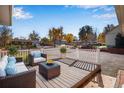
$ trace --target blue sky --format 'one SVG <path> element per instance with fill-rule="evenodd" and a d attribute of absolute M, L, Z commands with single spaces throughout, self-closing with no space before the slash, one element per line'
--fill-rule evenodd
<path fill-rule="evenodd" d="M 14 6 L 13 15 L 13 23 L 12 30 L 13 28 L 14 37 L 28 37 L 29 33 L 33 31 L 34 30 L 42 37 L 48 36 L 48 30 L 53 27 L 58 27 L 63 26 L 64 30 L 63 28 L 64 33 L 72 33 L 76 36 L 78 36 L 79 31 L 79 27 L 80 28 L 85 25 L 89 25 L 93 26 L 93 28 L 97 30 L 97 33 L 99 33 L 103 31 L 103 27 L 107 25 L 108 24 L 112 24 L 117 25 L 118 23 L 114 8 L 113 6 L 109 6 L 89 5 L 72 5 L 74 6 L 68 5 L 60 5 L 62 6 L 57 5 L 53 6 L 55 5 L 38 5 L 17 5 L 19 6 Z"/>

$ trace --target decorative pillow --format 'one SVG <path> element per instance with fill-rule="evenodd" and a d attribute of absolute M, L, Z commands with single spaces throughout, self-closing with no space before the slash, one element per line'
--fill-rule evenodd
<path fill-rule="evenodd" d="M 5 69 L 7 64 L 8 64 L 8 59 L 7 61 L 8 57 L 7 55 L 5 56 L 3 56 L 1 60 L 2 64 L 2 68 Z"/>
<path fill-rule="evenodd" d="M 35 57 L 33 58 L 37 58 L 41 57 L 41 52 L 39 51 L 33 51 L 32 50 L 31 55 Z"/>
<path fill-rule="evenodd" d="M 35 54 L 34 52 L 34 57 L 37 58 L 41 57 L 41 53 L 40 52 L 36 52 Z"/>
<path fill-rule="evenodd" d="M 8 57 L 8 64 L 10 62 L 14 62 L 15 65 L 16 62 L 16 58 L 14 57 Z"/>
<path fill-rule="evenodd" d="M 2 60 L 5 64 L 5 67 L 3 68 L 5 68 L 8 62 L 8 56 L 6 55 L 2 57 L 1 62 Z"/>
<path fill-rule="evenodd" d="M 17 72 L 15 63 L 10 61 L 7 65 L 5 71 L 6 69 L 6 74 L 9 75 L 11 75 L 16 74 L 16 70 Z"/>

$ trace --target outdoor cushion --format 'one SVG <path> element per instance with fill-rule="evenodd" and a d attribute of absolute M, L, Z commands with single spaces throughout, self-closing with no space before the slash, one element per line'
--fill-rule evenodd
<path fill-rule="evenodd" d="M 20 73 L 23 72 L 28 71 L 28 70 L 25 65 L 24 62 L 20 62 L 15 64 L 16 65 L 16 69 L 17 69 L 16 73 Z"/>
<path fill-rule="evenodd" d="M 16 67 L 14 62 L 12 61 L 13 62 L 10 61 L 7 65 L 5 71 L 6 69 L 6 74 L 8 75 L 12 75 L 16 74 Z"/>
<path fill-rule="evenodd" d="M 0 77 L 6 76 L 6 72 L 5 69 L 7 65 L 8 61 L 7 58 L 9 57 L 6 55 L 2 57 L 0 61 Z"/>
<path fill-rule="evenodd" d="M 2 77 L 6 76 L 5 67 L 4 69 L 5 65 L 5 62 L 1 60 L 0 63 L 0 77 Z"/>
<path fill-rule="evenodd" d="M 34 54 L 34 58 L 38 58 L 41 57 L 41 53 L 39 52 L 35 52 Z"/>
<path fill-rule="evenodd" d="M 41 57 L 41 52 L 39 51 L 33 51 L 32 50 L 31 55 L 35 57 L 33 58 L 37 58 Z"/>
<path fill-rule="evenodd" d="M 4 56 L 3 56 L 1 60 L 3 63 L 3 65 L 2 65 L 5 70 L 7 63 L 8 65 L 8 56 L 6 55 Z"/>
<path fill-rule="evenodd" d="M 42 57 L 38 57 L 40 58 L 34 58 L 34 63 L 45 61 L 46 61 L 46 59 Z"/>
<path fill-rule="evenodd" d="M 14 57 L 8 57 L 8 62 L 12 62 L 16 63 L 16 58 Z"/>
<path fill-rule="evenodd" d="M 6 71 L 5 70 L 0 68 L 0 77 L 5 77 L 6 75 Z"/>

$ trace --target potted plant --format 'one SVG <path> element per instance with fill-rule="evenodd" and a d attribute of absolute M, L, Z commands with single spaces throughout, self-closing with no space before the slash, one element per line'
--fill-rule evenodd
<path fill-rule="evenodd" d="M 9 56 L 15 56 L 18 52 L 18 48 L 17 50 L 16 46 L 12 46 L 14 45 L 10 46 L 8 50 Z"/>
<path fill-rule="evenodd" d="M 60 50 L 61 56 L 61 58 L 64 58 L 66 55 L 67 50 L 66 46 L 61 46 Z"/>

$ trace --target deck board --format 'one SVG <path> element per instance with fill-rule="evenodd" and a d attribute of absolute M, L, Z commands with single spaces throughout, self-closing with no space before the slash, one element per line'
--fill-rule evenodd
<path fill-rule="evenodd" d="M 28 68 L 31 69 L 36 69 L 36 87 L 39 88 L 39 87 L 44 88 L 69 88 L 76 84 L 78 82 L 84 77 L 88 75 L 90 72 L 88 71 L 83 70 L 75 67 L 74 66 L 70 66 L 61 62 L 55 61 L 56 64 L 57 62 L 60 66 L 61 71 L 59 76 L 50 80 L 46 80 L 41 74 L 40 76 L 38 69 L 39 71 L 38 66 L 30 67 Z M 80 63 L 78 65 L 82 67 L 84 65 Z"/>

